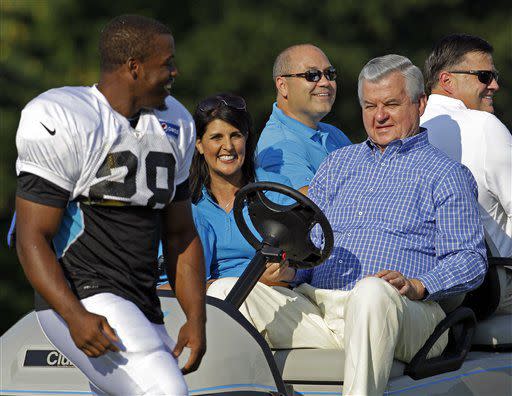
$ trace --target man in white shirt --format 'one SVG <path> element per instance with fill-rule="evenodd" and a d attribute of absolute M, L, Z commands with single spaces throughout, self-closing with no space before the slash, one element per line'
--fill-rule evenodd
<path fill-rule="evenodd" d="M 477 181 L 479 207 L 484 227 L 487 245 L 492 256 L 501 257 L 512 257 L 512 136 L 507 128 L 493 113 L 493 96 L 499 90 L 498 73 L 494 67 L 492 55 L 493 47 L 482 38 L 464 34 L 452 34 L 441 39 L 435 46 L 425 63 L 426 90 L 429 96 L 426 108 L 421 120 L 421 125 L 428 129 L 429 141 L 452 158 L 461 162 L 469 168 Z M 504 290 L 497 313 L 512 313 L 512 268 L 505 267 Z"/>
<path fill-rule="evenodd" d="M 436 45 L 425 64 L 426 88 L 430 94 L 425 112 L 421 119 L 422 126 L 427 128 L 430 142 L 445 152 L 451 157 L 461 162 L 471 170 L 478 184 L 480 210 L 486 234 L 486 240 L 493 256 L 512 257 L 512 136 L 505 125 L 493 114 L 493 96 L 499 89 L 497 72 L 493 63 L 492 46 L 481 38 L 463 34 L 454 34 L 443 38 Z"/>

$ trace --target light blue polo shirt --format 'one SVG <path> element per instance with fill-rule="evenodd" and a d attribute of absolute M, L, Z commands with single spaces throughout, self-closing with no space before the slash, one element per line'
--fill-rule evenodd
<path fill-rule="evenodd" d="M 203 195 L 200 201 L 192 207 L 195 223 L 202 241 L 206 259 L 208 250 L 211 256 L 205 262 L 207 279 L 214 279 L 226 277 L 239 277 L 255 255 L 255 250 L 245 239 L 240 232 L 235 222 L 233 210 L 227 213 L 217 204 L 207 192 L 203 187 Z M 271 181 L 291 186 L 290 181 L 284 176 L 256 169 L 256 181 Z M 274 202 L 285 205 L 290 205 L 295 201 L 281 194 L 268 191 L 265 195 Z M 244 216 L 253 234 L 258 235 L 249 218 L 247 208 L 243 209 Z"/>
<path fill-rule="evenodd" d="M 317 131 L 288 116 L 274 103 L 272 113 L 260 136 L 257 146 L 257 164 L 265 170 L 283 175 L 289 178 L 293 187 L 297 189 L 309 185 L 318 168 L 328 154 L 337 149 L 352 144 L 347 136 L 339 129 L 331 125 L 319 122 Z"/>

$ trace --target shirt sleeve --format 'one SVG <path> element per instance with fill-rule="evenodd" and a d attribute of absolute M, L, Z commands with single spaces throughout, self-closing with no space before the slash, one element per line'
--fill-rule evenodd
<path fill-rule="evenodd" d="M 290 283 L 297 286 L 303 283 L 310 283 L 312 278 L 313 269 L 297 269 L 295 275 L 293 279 Z"/>
<path fill-rule="evenodd" d="M 80 175 L 82 154 L 78 153 L 79 139 L 69 129 L 68 125 L 61 121 L 57 115 L 59 112 L 55 105 L 41 102 L 36 99 L 23 110 L 17 132 L 16 139 L 18 154 L 16 169 L 18 175 L 24 172 L 35 175 L 47 180 L 65 190 L 72 192 Z"/>
<path fill-rule="evenodd" d="M 496 117 L 493 116 L 488 119 L 484 126 L 485 132 L 485 142 L 484 161 L 485 179 L 487 187 L 490 193 L 494 195 L 503 208 L 510 222 L 512 215 L 512 136 L 504 124 L 499 121 Z"/>
<path fill-rule="evenodd" d="M 352 143 L 345 133 L 338 128 L 330 124 L 320 123 L 325 130 L 329 131 L 329 136 L 328 141 L 333 138 L 334 142 L 334 146 L 327 147 L 330 152 L 334 151 L 340 148 L 351 145 Z"/>
<path fill-rule="evenodd" d="M 43 178 L 26 172 L 21 172 L 17 179 L 17 188 L 16 195 L 24 199 L 44 205 L 59 208 L 64 208 L 66 207 L 70 197 L 70 192 Z"/>
<path fill-rule="evenodd" d="M 180 158 L 178 170 L 176 174 L 176 185 L 183 183 L 189 176 L 189 172 L 195 149 L 196 131 L 194 122 L 190 113 L 183 108 L 184 115 L 180 123 L 179 144 Z"/>
<path fill-rule="evenodd" d="M 487 264 L 483 228 L 479 214 L 477 200 L 477 185 L 469 170 L 465 166 L 457 164 L 453 169 L 441 178 L 433 193 L 436 228 L 435 246 L 438 263 L 433 269 L 418 277 L 428 290 L 427 300 L 438 300 L 469 291 L 479 286 L 483 281 L 487 268 Z"/>
<path fill-rule="evenodd" d="M 314 176 L 315 172 L 310 165 L 310 160 L 307 153 L 300 143 L 287 139 L 275 143 L 271 146 L 266 148 L 259 153 L 257 159 L 258 165 L 267 171 L 277 173 L 288 177 L 292 184 L 293 188 L 298 189 L 309 185 Z"/>

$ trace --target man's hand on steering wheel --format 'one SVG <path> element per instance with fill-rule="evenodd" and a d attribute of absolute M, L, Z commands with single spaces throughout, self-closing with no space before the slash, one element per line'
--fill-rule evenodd
<path fill-rule="evenodd" d="M 267 263 L 265 271 L 260 278 L 259 281 L 269 286 L 289 286 L 285 283 L 294 279 L 295 273 L 295 269 L 289 267 L 288 262 L 286 261 L 283 263 L 275 262 L 271 262 Z"/>

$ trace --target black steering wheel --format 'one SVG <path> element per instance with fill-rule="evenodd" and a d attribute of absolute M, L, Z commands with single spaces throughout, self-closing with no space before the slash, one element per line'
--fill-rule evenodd
<path fill-rule="evenodd" d="M 311 268 L 320 264 L 329 257 L 333 246 L 333 232 L 327 219 L 319 207 L 311 200 L 299 192 L 287 186 L 271 182 L 255 182 L 245 186 L 237 192 L 234 203 L 234 215 L 237 226 L 246 240 L 257 250 L 266 245 L 279 249 L 285 252 L 290 266 L 298 269 L 303 268 Z M 297 201 L 290 205 L 281 205 L 273 202 L 264 195 L 263 191 L 271 191 L 283 194 Z M 310 239 L 310 232 L 317 223 L 321 227 L 324 237 L 324 244 L 322 249 L 317 248 Z M 246 222 L 242 210 L 247 203 L 249 216 L 255 228 L 262 237 L 262 242 L 252 233 Z"/>

